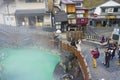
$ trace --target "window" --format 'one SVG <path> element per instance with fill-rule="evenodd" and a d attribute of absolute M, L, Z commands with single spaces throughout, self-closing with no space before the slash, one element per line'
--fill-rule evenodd
<path fill-rule="evenodd" d="M 118 12 L 118 8 L 114 8 L 114 12 Z"/>
<path fill-rule="evenodd" d="M 101 10 L 103 11 L 101 12 L 105 12 L 105 8 Z"/>
<path fill-rule="evenodd" d="M 38 2 L 39 2 L 41 3 L 45 1 L 43 0 L 26 0 L 27 3 Z"/>
<path fill-rule="evenodd" d="M 83 14 L 77 14 L 77 18 L 82 18 L 83 16 Z"/>
<path fill-rule="evenodd" d="M 109 13 L 113 13 L 114 8 L 108 8 L 107 11 Z"/>
<path fill-rule="evenodd" d="M 115 40 L 119 40 L 119 35 L 115 34 L 113 34 L 112 39 Z"/>
<path fill-rule="evenodd" d="M 81 3 L 76 3 L 76 6 L 81 6 Z"/>
<path fill-rule="evenodd" d="M 39 22 L 43 22 L 43 16 L 37 16 L 37 21 Z"/>

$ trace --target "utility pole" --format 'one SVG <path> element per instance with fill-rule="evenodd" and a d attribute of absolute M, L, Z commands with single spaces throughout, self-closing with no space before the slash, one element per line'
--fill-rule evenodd
<path fill-rule="evenodd" d="M 54 20 L 53 15 L 53 10 L 54 0 L 48 0 L 48 12 L 50 13 L 51 21 L 51 25 L 53 28 L 53 18 Z"/>
<path fill-rule="evenodd" d="M 8 21 L 9 25 L 11 25 L 10 21 L 10 17 L 9 6 L 9 0 L 6 0 L 7 10 Z"/>
<path fill-rule="evenodd" d="M 7 12 L 9 16 L 9 4 L 8 0 L 7 1 Z"/>

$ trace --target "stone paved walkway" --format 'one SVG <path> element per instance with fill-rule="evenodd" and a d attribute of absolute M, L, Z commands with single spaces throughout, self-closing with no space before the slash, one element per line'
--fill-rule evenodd
<path fill-rule="evenodd" d="M 120 80 L 120 75 L 119 77 L 120 71 L 120 66 L 117 65 L 118 58 L 117 51 L 116 54 L 113 60 L 110 61 L 110 67 L 108 68 L 105 67 L 102 62 L 104 62 L 104 47 L 101 46 L 95 43 L 87 42 L 88 41 L 83 41 L 81 45 L 82 54 L 84 55 L 87 62 L 88 66 L 90 70 L 91 78 L 91 80 Z M 98 60 L 97 61 L 97 68 L 93 68 L 93 63 L 92 56 L 90 52 L 90 50 L 96 47 L 96 46 L 99 47 L 100 52 L 100 56 Z M 106 32 L 105 30 L 100 30 L 105 32 L 101 34 L 110 35 L 111 34 L 111 30 Z M 97 32 L 100 34 L 99 32 L 101 31 Z"/>
<path fill-rule="evenodd" d="M 104 54 L 103 56 L 104 52 L 104 48 L 101 47 L 95 44 L 87 42 L 82 42 L 81 46 L 82 45 L 81 49 L 82 47 L 82 53 L 85 57 L 88 64 L 88 68 L 89 67 L 92 79 L 93 80 L 103 80 L 101 79 L 108 80 L 120 80 L 120 75 L 119 77 L 120 71 L 120 66 L 117 65 L 117 60 L 118 60 L 117 56 L 117 52 L 113 60 L 110 61 L 110 66 L 111 67 L 107 68 L 101 63 L 104 61 Z M 98 46 L 100 51 L 100 56 L 98 60 L 97 61 L 97 68 L 93 68 L 93 65 L 92 56 L 90 52 L 90 50 L 94 48 L 96 46 Z"/>

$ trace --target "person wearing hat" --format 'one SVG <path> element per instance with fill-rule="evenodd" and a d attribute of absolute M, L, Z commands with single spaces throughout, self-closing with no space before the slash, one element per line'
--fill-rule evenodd
<path fill-rule="evenodd" d="M 93 59 L 93 67 L 96 68 L 97 66 L 97 59 L 99 56 L 99 51 L 97 46 L 94 51 L 93 49 L 91 52 Z"/>

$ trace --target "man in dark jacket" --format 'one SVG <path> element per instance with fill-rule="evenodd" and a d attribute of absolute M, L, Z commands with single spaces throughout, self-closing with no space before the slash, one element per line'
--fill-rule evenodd
<path fill-rule="evenodd" d="M 105 65 L 107 69 L 109 66 L 110 59 L 111 55 L 111 49 L 107 48 L 105 50 Z"/>
<path fill-rule="evenodd" d="M 70 44 L 72 45 L 70 46 L 75 46 L 73 47 L 77 48 L 76 45 L 75 39 L 73 39 Z"/>
<path fill-rule="evenodd" d="M 120 44 L 118 47 L 118 65 L 120 65 Z"/>

